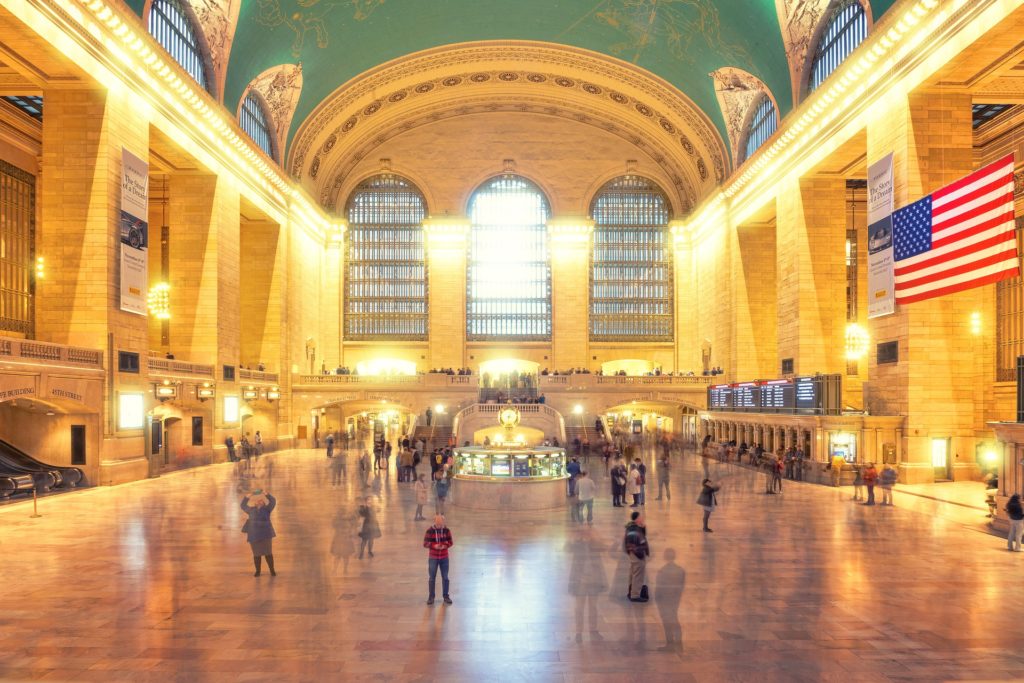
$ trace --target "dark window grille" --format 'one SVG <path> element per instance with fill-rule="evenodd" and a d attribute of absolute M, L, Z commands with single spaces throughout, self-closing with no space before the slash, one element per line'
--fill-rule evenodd
<path fill-rule="evenodd" d="M 898 341 L 891 341 L 877 344 L 876 351 L 876 364 L 898 363 L 899 359 L 899 350 Z"/>
<path fill-rule="evenodd" d="M 33 118 L 42 121 L 43 115 L 43 98 L 40 96 L 4 96 L 1 98 L 17 107 Z"/>
<path fill-rule="evenodd" d="M 837 6 L 830 17 L 816 49 L 811 65 L 808 92 L 815 91 L 863 41 L 867 34 L 867 19 L 863 6 L 856 0 L 846 0 Z"/>
<path fill-rule="evenodd" d="M 1012 107 L 1014 105 L 1004 104 L 974 104 L 972 107 L 972 128 L 976 130 Z"/>
<path fill-rule="evenodd" d="M 200 50 L 196 30 L 180 0 L 153 0 L 149 17 L 148 27 L 149 31 L 179 65 L 183 67 L 203 89 L 210 91 L 209 81 L 204 56 Z"/>
<path fill-rule="evenodd" d="M 530 181 L 514 175 L 504 175 L 489 181 L 476 190 L 470 202 L 469 212 L 472 224 L 467 265 L 467 334 L 468 340 L 498 340 L 545 341 L 551 339 L 551 277 L 547 246 L 547 221 L 550 214 L 549 203 L 539 188 Z"/>
<path fill-rule="evenodd" d="M 777 131 L 777 113 L 774 105 L 770 98 L 765 95 L 758 104 L 754 112 L 748 132 L 745 148 L 744 159 L 751 157 L 757 149 L 761 146 Z"/>
<path fill-rule="evenodd" d="M 273 137 L 262 100 L 255 94 L 251 92 L 244 98 L 239 118 L 240 127 L 270 158 L 275 159 Z"/>
<path fill-rule="evenodd" d="M 381 174 L 365 180 L 355 188 L 347 203 L 348 232 L 347 237 L 348 249 L 345 268 L 345 300 L 344 335 L 346 340 L 426 340 L 428 331 L 427 268 L 424 249 L 423 221 L 426 215 L 426 203 L 420 191 L 406 179 L 390 174 Z"/>
<path fill-rule="evenodd" d="M 673 285 L 670 238 L 667 228 L 670 217 L 669 204 L 664 194 L 652 181 L 636 176 L 623 176 L 608 183 L 596 195 L 590 210 L 595 223 L 591 275 L 590 339 L 597 341 L 672 341 L 674 324 L 673 307 Z"/>
<path fill-rule="evenodd" d="M 136 374 L 140 372 L 140 354 L 136 352 L 118 351 L 118 368 L 119 372 L 130 373 Z"/>
<path fill-rule="evenodd" d="M 781 359 L 781 374 L 786 375 L 794 373 L 794 359 L 792 358 Z"/>
<path fill-rule="evenodd" d="M 35 247 L 35 178 L 31 174 L 8 163 L 0 161 L 0 331 L 15 333 L 30 338 L 34 337 Z"/>
<path fill-rule="evenodd" d="M 996 381 L 1014 381 L 1016 377 L 1016 358 L 1024 353 L 1024 284 L 1019 276 L 996 282 Z M 1024 254 L 1024 218 L 1016 218 L 1016 233 L 1018 254 Z"/>

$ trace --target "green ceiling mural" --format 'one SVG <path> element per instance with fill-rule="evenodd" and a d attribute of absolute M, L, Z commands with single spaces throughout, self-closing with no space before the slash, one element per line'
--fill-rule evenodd
<path fill-rule="evenodd" d="M 389 60 L 417 51 L 446 44 L 476 40 L 519 39 L 562 43 L 612 55 L 651 71 L 679 88 L 707 113 L 725 139 L 724 124 L 708 73 L 726 65 L 741 68 L 759 77 L 771 88 L 784 115 L 792 106 L 788 71 L 774 0 L 243 0 L 229 63 L 224 102 L 232 111 L 248 83 L 263 70 L 282 63 L 303 62 L 304 85 L 290 136 L 317 104 L 348 79 Z M 876 0 L 871 3 L 876 20 L 895 0 Z M 145 0 L 127 0 L 138 13 Z"/>

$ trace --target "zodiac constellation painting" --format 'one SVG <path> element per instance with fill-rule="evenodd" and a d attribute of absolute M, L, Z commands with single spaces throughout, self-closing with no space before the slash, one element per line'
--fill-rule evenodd
<path fill-rule="evenodd" d="M 603 0 L 565 30 L 562 35 L 569 33 L 586 22 L 598 22 L 614 29 L 623 34 L 623 40 L 609 46 L 609 52 L 637 64 L 647 49 L 659 46 L 685 66 L 694 66 L 697 55 L 710 48 L 725 57 L 727 63 L 753 66 L 752 54 L 742 45 L 728 42 L 721 36 L 721 23 L 718 9 L 712 0 Z"/>
<path fill-rule="evenodd" d="M 291 50 L 293 57 L 299 57 L 306 44 L 308 34 L 312 33 L 318 48 L 326 48 L 329 44 L 329 33 L 326 18 L 329 13 L 336 8 L 348 6 L 353 11 L 352 18 L 356 21 L 362 21 L 368 18 L 376 8 L 384 4 L 385 0 L 257 0 L 258 10 L 256 21 L 268 27 L 287 26 L 294 34 Z"/>

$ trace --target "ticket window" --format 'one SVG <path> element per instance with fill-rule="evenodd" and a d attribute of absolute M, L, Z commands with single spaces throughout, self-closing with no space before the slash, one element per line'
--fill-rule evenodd
<path fill-rule="evenodd" d="M 843 432 L 832 432 L 829 436 L 829 460 L 838 455 L 844 459 L 847 463 L 855 463 L 857 460 L 856 447 L 856 438 L 854 434 Z"/>

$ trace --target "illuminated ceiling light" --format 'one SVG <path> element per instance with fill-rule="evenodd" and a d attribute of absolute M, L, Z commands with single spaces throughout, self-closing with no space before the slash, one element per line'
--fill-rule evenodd
<path fill-rule="evenodd" d="M 171 318 L 170 309 L 169 294 L 170 286 L 167 282 L 156 283 L 149 291 L 148 296 L 148 308 L 151 315 L 160 320 L 167 320 Z"/>
<path fill-rule="evenodd" d="M 845 332 L 845 354 L 847 360 L 856 361 L 862 359 L 867 353 L 869 346 L 869 336 L 866 330 L 860 324 L 851 322 L 847 324 Z"/>

